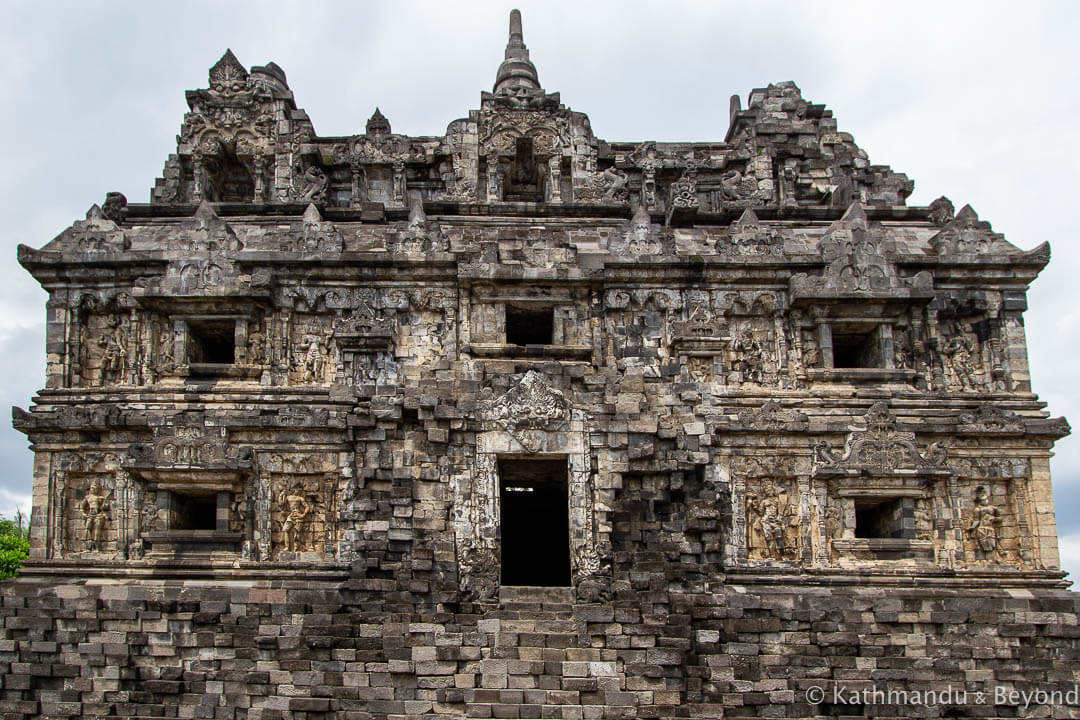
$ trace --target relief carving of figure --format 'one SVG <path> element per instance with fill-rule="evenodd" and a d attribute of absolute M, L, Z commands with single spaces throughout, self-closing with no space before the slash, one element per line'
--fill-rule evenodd
<path fill-rule="evenodd" d="M 615 167 L 610 167 L 600 172 L 595 172 L 585 177 L 583 182 L 576 192 L 577 199 L 586 202 L 625 202 L 628 198 L 628 175 L 622 170 Z"/>
<path fill-rule="evenodd" d="M 303 540 L 303 531 L 305 520 L 311 511 L 311 506 L 304 496 L 303 486 L 297 483 L 291 489 L 283 490 L 279 496 L 279 504 L 283 508 L 284 518 L 282 522 L 282 533 L 284 537 L 284 549 L 289 552 L 296 552 L 305 549 L 305 544 Z"/>
<path fill-rule="evenodd" d="M 320 168 L 314 165 L 307 168 L 303 174 L 302 179 L 302 187 L 300 200 L 304 201 L 320 201 L 324 199 L 328 183 L 328 179 L 325 172 Z"/>
<path fill-rule="evenodd" d="M 761 490 L 748 492 L 746 500 L 748 545 L 750 558 L 782 560 L 794 553 L 797 540 L 794 534 L 796 519 L 791 512 L 787 502 L 786 491 L 775 483 L 766 481 Z"/>
<path fill-rule="evenodd" d="M 615 167 L 611 167 L 604 170 L 602 174 L 604 184 L 607 188 L 604 193 L 604 200 L 613 201 L 624 201 L 627 197 L 627 190 L 628 178 L 625 172 Z"/>
<path fill-rule="evenodd" d="M 319 336 L 308 333 L 297 347 L 298 353 L 297 364 L 301 372 L 302 381 L 306 383 L 325 383 L 328 354 L 325 342 Z"/>
<path fill-rule="evenodd" d="M 914 367 L 914 351 L 906 333 L 897 335 L 894 339 L 894 366 L 899 369 L 906 369 Z"/>
<path fill-rule="evenodd" d="M 843 511 L 840 505 L 836 502 L 832 502 L 827 504 L 825 511 L 825 522 L 824 520 L 825 535 L 827 539 L 833 539 L 842 537 L 843 529 Z"/>
<path fill-rule="evenodd" d="M 109 494 L 104 491 L 99 480 L 94 479 L 81 505 L 86 536 L 86 549 L 93 552 L 97 552 L 101 550 L 105 542 L 110 519 L 111 505 Z"/>
<path fill-rule="evenodd" d="M 741 373 L 742 381 L 758 383 L 762 381 L 765 359 L 763 347 L 750 328 L 744 328 L 735 338 L 732 345 L 733 358 L 730 366 L 734 372 Z"/>
<path fill-rule="evenodd" d="M 950 386 L 964 390 L 972 390 L 975 386 L 973 360 L 975 355 L 975 345 L 958 327 L 953 335 L 945 341 L 942 351 L 944 356 L 947 381 Z"/>
<path fill-rule="evenodd" d="M 167 373 L 173 370 L 174 366 L 174 335 L 173 328 L 167 323 L 163 323 L 158 330 L 158 339 L 157 350 L 155 360 L 155 367 L 159 375 Z"/>
<path fill-rule="evenodd" d="M 265 344 L 266 336 L 258 325 L 248 334 L 248 356 L 247 363 L 255 365 L 262 365 L 265 358 Z"/>
<path fill-rule="evenodd" d="M 974 492 L 974 503 L 971 513 L 971 518 L 967 530 L 975 545 L 977 559 L 996 560 L 1000 557 L 998 532 L 1002 521 L 1001 510 L 990 503 L 988 492 L 984 486 L 978 486 Z"/>
<path fill-rule="evenodd" d="M 101 384 L 118 384 L 123 382 L 126 338 L 121 321 L 114 317 L 110 319 L 108 331 L 100 337 L 98 342 L 102 349 L 102 363 Z"/>

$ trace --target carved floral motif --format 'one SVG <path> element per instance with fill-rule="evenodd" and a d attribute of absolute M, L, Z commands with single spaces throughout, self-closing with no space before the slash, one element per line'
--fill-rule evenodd
<path fill-rule="evenodd" d="M 552 388 L 544 376 L 534 371 L 528 371 L 520 382 L 499 398 L 488 404 L 484 411 L 485 419 L 506 430 L 528 450 L 533 453 L 539 449 L 541 440 L 540 431 L 566 429 L 569 419 L 569 404 L 561 392 Z"/>
<path fill-rule="evenodd" d="M 844 455 L 835 454 L 826 440 L 819 441 L 815 446 L 815 456 L 820 467 L 862 468 L 879 472 L 888 472 L 901 469 L 938 468 L 944 465 L 948 456 L 945 446 L 939 442 L 932 443 L 923 453 L 916 444 L 914 432 L 898 431 L 896 421 L 886 403 L 878 402 L 871 407 L 864 418 L 864 428 L 855 430 L 848 434 Z"/>

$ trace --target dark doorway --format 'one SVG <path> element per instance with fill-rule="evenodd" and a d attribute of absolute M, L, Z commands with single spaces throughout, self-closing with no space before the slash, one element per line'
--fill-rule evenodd
<path fill-rule="evenodd" d="M 498 468 L 500 477 L 501 581 L 503 585 L 520 586 L 570 586 L 569 526 L 568 519 L 568 472 L 566 458 L 553 459 L 500 459 Z"/>
<path fill-rule="evenodd" d="M 217 500 L 216 495 L 188 495 L 176 493 L 173 496 L 173 520 L 170 529 L 179 530 L 216 530 L 217 524 Z"/>
<path fill-rule="evenodd" d="M 908 497 L 882 500 L 855 500 L 856 521 L 855 538 L 914 538 L 914 501 Z"/>

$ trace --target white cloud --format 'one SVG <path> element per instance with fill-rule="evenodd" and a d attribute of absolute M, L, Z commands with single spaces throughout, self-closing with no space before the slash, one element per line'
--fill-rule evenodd
<path fill-rule="evenodd" d="M 32 500 L 31 496 L 27 494 L 14 493 L 4 488 L 0 487 L 0 517 L 11 520 L 15 520 L 18 512 L 21 512 L 28 523 Z"/>
<path fill-rule="evenodd" d="M 1061 569 L 1071 574 L 1069 580 L 1076 582 L 1080 577 L 1080 533 L 1064 535 L 1059 538 L 1059 549 L 1061 561 Z"/>

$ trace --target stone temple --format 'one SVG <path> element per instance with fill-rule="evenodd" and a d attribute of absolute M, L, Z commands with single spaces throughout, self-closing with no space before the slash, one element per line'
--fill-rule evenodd
<path fill-rule="evenodd" d="M 209 70 L 208 88 L 190 91 L 177 145 L 144 205 L 113 193 L 41 249 L 19 246 L 18 261 L 47 291 L 46 388 L 13 421 L 34 449 L 32 560 L 19 580 L 1 586 L 0 717 L 385 718 L 1080 717 L 1080 629 L 1077 600 L 1060 570 L 1048 458 L 1069 425 L 1048 416 L 1030 385 L 1023 320 L 1027 289 L 1050 258 L 1048 245 L 1019 250 L 965 205 L 906 206 L 913 181 L 869 160 L 824 106 L 808 102 L 789 81 L 732 98 L 727 136 L 713 143 L 608 142 L 540 83 L 514 10 L 505 57 L 479 107 L 435 137 L 401 136 L 377 109 L 359 135 L 318 137 L 276 63 L 246 69 L 229 51 Z"/>

